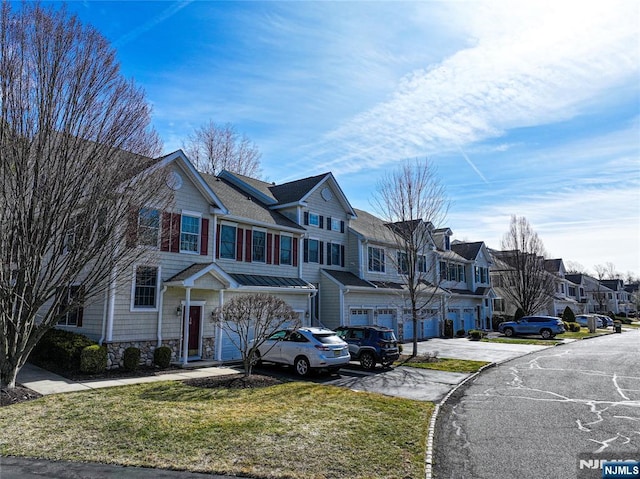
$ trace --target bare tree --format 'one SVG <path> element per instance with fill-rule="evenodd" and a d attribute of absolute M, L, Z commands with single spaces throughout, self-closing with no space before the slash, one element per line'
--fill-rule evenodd
<path fill-rule="evenodd" d="M 298 327 L 300 323 L 299 315 L 283 300 L 275 296 L 261 293 L 236 296 L 212 313 L 212 322 L 221 328 L 235 347 L 240 351 L 244 368 L 245 376 L 250 376 L 255 362 L 255 354 L 260 345 L 275 331 L 285 326 L 292 327 Z"/>
<path fill-rule="evenodd" d="M 434 228 L 443 223 L 448 212 L 449 204 L 444 188 L 437 177 L 435 168 L 427 161 L 415 160 L 404 164 L 396 170 L 391 172 L 378 183 L 377 194 L 372 201 L 375 209 L 381 216 L 389 230 L 394 233 L 391 238 L 397 254 L 390 259 L 401 275 L 407 302 L 411 312 L 414 334 L 412 355 L 417 356 L 417 326 L 423 309 L 434 302 L 438 296 L 439 275 L 437 273 L 437 258 L 434 252 L 435 246 L 432 234 Z"/>
<path fill-rule="evenodd" d="M 149 156 L 158 154 L 160 146 L 157 135 L 150 128 L 150 110 L 142 91 L 121 76 L 114 52 L 98 32 L 66 14 L 66 10 L 45 9 L 37 3 L 23 3 L 18 11 L 13 11 L 9 2 L 2 2 L 0 22 L 0 369 L 0 380 L 9 388 L 15 387 L 16 375 L 43 334 L 69 313 L 102 293 L 140 253 L 139 248 L 126 248 L 129 213 L 157 193 L 163 173 Z"/>
<path fill-rule="evenodd" d="M 240 135 L 231 123 L 218 124 L 210 120 L 209 122 L 196 129 L 188 138 L 183 147 L 186 153 L 196 166 L 199 171 L 214 175 L 226 170 L 250 177 L 256 177 L 261 173 L 260 160 L 261 154 L 255 144 L 244 134 Z"/>
<path fill-rule="evenodd" d="M 527 315 L 534 314 L 543 309 L 554 292 L 555 284 L 554 276 L 545 270 L 544 263 L 546 253 L 542 241 L 530 225 L 525 217 L 512 216 L 509 230 L 504 236 L 501 243 L 502 251 L 494 252 L 495 257 L 502 265 L 497 267 L 501 290 L 505 296 Z"/>
<path fill-rule="evenodd" d="M 580 263 L 575 261 L 569 260 L 566 263 L 566 274 L 586 274 L 586 268 Z"/>
<path fill-rule="evenodd" d="M 611 291 L 601 283 L 610 276 L 612 263 L 607 263 L 606 265 L 598 264 L 593 266 L 597 279 L 595 282 L 595 288 L 592 292 L 594 298 L 598 304 L 598 312 L 606 313 L 608 308 L 608 302 L 607 293 Z"/>

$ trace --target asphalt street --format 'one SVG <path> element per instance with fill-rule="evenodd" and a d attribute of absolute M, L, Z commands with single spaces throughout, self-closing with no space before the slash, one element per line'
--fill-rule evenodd
<path fill-rule="evenodd" d="M 591 470 L 584 460 L 640 460 L 640 330 L 580 341 L 517 358 L 485 371 L 456 391 L 441 409 L 436 428 L 436 452 L 433 472 L 435 478 L 522 479 L 558 478 L 601 478 L 600 470 Z"/>

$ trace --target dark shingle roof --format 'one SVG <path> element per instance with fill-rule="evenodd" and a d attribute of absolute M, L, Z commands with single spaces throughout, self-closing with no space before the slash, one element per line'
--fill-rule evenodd
<path fill-rule="evenodd" d="M 327 274 L 343 285 L 346 286 L 352 286 L 361 287 L 376 288 L 372 283 L 359 278 L 351 272 L 333 270 L 323 269 L 323 272 Z"/>
<path fill-rule="evenodd" d="M 330 173 L 326 173 L 319 175 L 301 179 L 278 185 L 273 185 L 269 187 L 270 192 L 277 200 L 279 204 L 287 204 L 299 201 L 303 198 Z"/>
<path fill-rule="evenodd" d="M 546 271 L 553 273 L 555 273 L 559 272 L 561 263 L 562 263 L 562 259 L 546 259 L 544 262 L 544 266 Z"/>
<path fill-rule="evenodd" d="M 385 226 L 385 222 L 379 218 L 363 210 L 355 209 L 357 219 L 350 221 L 349 227 L 366 238 L 372 239 L 391 244 L 395 244 L 396 240 L 394 234 Z"/>
<path fill-rule="evenodd" d="M 452 251 L 468 260 L 475 260 L 483 244 L 483 242 L 464 243 L 460 242 L 454 242 L 451 246 Z"/>
<path fill-rule="evenodd" d="M 203 178 L 210 187 L 233 216 L 245 218 L 262 223 L 304 230 L 304 228 L 299 225 L 278 212 L 270 209 L 254 197 L 250 197 L 237 187 L 223 179 L 210 175 L 202 174 Z"/>

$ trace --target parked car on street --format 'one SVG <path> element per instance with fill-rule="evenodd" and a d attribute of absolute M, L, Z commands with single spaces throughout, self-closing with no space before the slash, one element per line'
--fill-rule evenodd
<path fill-rule="evenodd" d="M 399 348 L 397 339 L 393 330 L 389 328 L 380 326 L 344 326 L 337 328 L 336 332 L 342 339 L 348 343 L 349 351 L 352 359 L 359 362 L 364 369 L 371 370 L 379 363 L 386 367 L 390 366 L 393 362 L 399 358 Z"/>
<path fill-rule="evenodd" d="M 613 326 L 613 320 L 608 315 L 596 314 L 602 321 L 603 325 L 602 327 L 606 328 L 607 327 Z"/>
<path fill-rule="evenodd" d="M 606 327 L 606 323 L 605 322 L 603 326 L 603 321 L 601 317 L 598 315 L 594 315 L 585 314 L 581 315 L 577 315 L 576 318 L 576 322 L 582 327 L 588 327 L 588 318 L 593 316 L 596 320 L 596 327 L 599 328 Z"/>
<path fill-rule="evenodd" d="M 332 372 L 336 372 L 351 360 L 347 343 L 338 337 L 334 331 L 325 328 L 309 327 L 303 327 L 296 329 L 284 329 L 277 331 L 268 337 L 258 348 L 256 352 L 256 363 L 269 362 L 293 366 L 298 375 L 305 376 L 315 369 L 326 369 Z"/>
<path fill-rule="evenodd" d="M 545 339 L 553 338 L 557 334 L 565 333 L 565 329 L 562 320 L 556 317 L 546 316 L 525 316 L 519 320 L 501 323 L 498 328 L 500 332 L 504 333 L 508 337 L 516 335 L 524 335 L 539 334 Z"/>

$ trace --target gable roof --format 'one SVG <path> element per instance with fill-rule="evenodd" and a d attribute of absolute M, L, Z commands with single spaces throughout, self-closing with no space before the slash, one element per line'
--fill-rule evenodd
<path fill-rule="evenodd" d="M 216 209 L 218 213 L 226 214 L 228 211 L 225 205 L 207 183 L 202 176 L 188 159 L 182 150 L 176 150 L 160 159 L 140 174 L 145 174 L 146 172 L 165 167 L 172 163 L 177 163 L 190 180 L 207 201 Z"/>
<path fill-rule="evenodd" d="M 276 209 L 302 203 L 317 189 L 324 184 L 328 182 L 332 184 L 339 200 L 346 212 L 355 217 L 355 212 L 331 172 L 288 182 L 278 185 L 228 171 L 224 171 L 220 173 L 219 177 L 234 185 L 249 194 L 257 197 L 262 202 L 272 208 Z"/>
<path fill-rule="evenodd" d="M 248 194 L 231 182 L 227 181 L 226 177 L 218 177 L 206 174 L 201 174 L 205 181 L 216 194 L 228 206 L 227 211 L 227 218 L 232 219 L 243 220 L 267 226 L 276 226 L 298 231 L 304 231 L 304 228 L 280 213 L 271 209 L 254 196 Z"/>
<path fill-rule="evenodd" d="M 610 280 L 600 280 L 600 283 L 606 287 L 614 291 L 618 291 L 623 289 L 623 284 L 622 280 L 618 279 L 614 279 Z"/>
<path fill-rule="evenodd" d="M 484 244 L 483 242 L 463 243 L 465 242 L 455 242 L 450 245 L 451 250 L 457 254 L 468 260 L 475 260 L 477 257 Z"/>
<path fill-rule="evenodd" d="M 546 271 L 553 273 L 557 273 L 561 271 L 561 267 L 563 263 L 561 259 L 545 259 L 544 263 L 544 267 Z"/>
<path fill-rule="evenodd" d="M 349 228 L 356 233 L 365 238 L 372 239 L 392 245 L 396 244 L 395 236 L 391 230 L 385 227 L 385 222 L 379 218 L 372 214 L 363 210 L 355 209 L 357 217 L 355 220 L 351 220 L 349 224 Z"/>
<path fill-rule="evenodd" d="M 322 182 L 332 173 L 325 173 L 323 174 L 296 180 L 278 185 L 273 186 L 269 189 L 280 204 L 287 204 L 302 201 Z"/>

